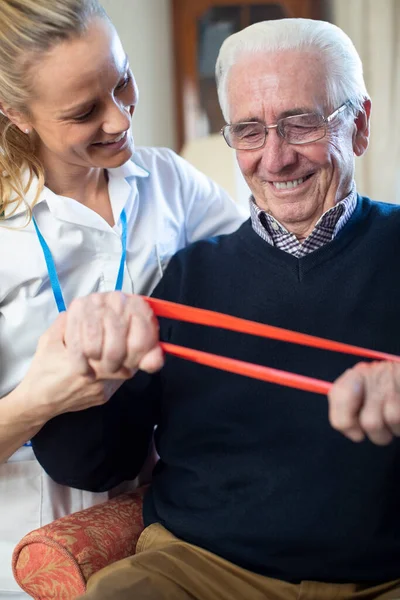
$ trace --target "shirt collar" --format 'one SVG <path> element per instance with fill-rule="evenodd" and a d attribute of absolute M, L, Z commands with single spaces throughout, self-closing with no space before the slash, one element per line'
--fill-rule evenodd
<path fill-rule="evenodd" d="M 276 219 L 270 214 L 259 207 L 252 195 L 250 198 L 250 212 L 253 229 L 259 234 L 262 232 L 261 236 L 272 245 L 275 245 L 274 239 L 278 236 L 287 236 L 291 233 Z M 348 195 L 334 206 L 327 210 L 320 218 L 316 224 L 313 231 L 328 225 L 332 230 L 334 236 L 337 232 L 337 226 L 344 213 L 352 213 L 354 209 L 357 195 L 355 183 L 353 180 L 352 187 Z"/>
<path fill-rule="evenodd" d="M 108 176 L 113 179 L 122 178 L 128 181 L 136 177 L 145 178 L 149 176 L 150 172 L 148 171 L 132 159 L 131 159 L 119 167 L 108 169 Z M 38 178 L 34 177 L 25 195 L 23 202 L 16 208 L 16 202 L 11 201 L 6 207 L 4 211 L 5 219 L 27 212 L 29 207 L 32 207 L 36 196 L 38 185 Z M 48 198 L 56 198 L 55 194 L 45 186 L 40 194 L 35 206 L 42 202 L 47 201 Z M 23 186 L 27 186 L 29 179 L 29 172 L 26 168 L 22 175 Z"/>
<path fill-rule="evenodd" d="M 121 166 L 116 168 L 108 169 L 108 173 L 109 177 L 115 177 L 128 179 L 137 177 L 144 178 L 149 176 L 150 172 L 143 167 L 136 161 L 135 156 Z"/>

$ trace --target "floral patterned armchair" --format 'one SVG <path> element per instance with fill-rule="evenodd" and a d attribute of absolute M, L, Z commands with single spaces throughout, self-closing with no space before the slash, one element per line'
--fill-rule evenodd
<path fill-rule="evenodd" d="M 36 600 L 73 600 L 85 592 L 87 582 L 90 576 L 107 565 L 135 553 L 137 541 L 143 529 L 142 512 L 142 504 L 144 487 L 132 492 L 127 493 L 106 502 L 59 519 L 26 535 L 15 548 L 13 558 L 13 570 L 16 581 L 26 593 Z"/>

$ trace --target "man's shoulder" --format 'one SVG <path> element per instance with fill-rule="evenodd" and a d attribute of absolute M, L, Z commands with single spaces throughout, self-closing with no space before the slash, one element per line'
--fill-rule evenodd
<path fill-rule="evenodd" d="M 194 242 L 179 251 L 175 257 L 183 262 L 197 262 L 222 259 L 222 258 L 237 252 L 238 247 L 246 236 L 251 221 L 247 220 L 235 231 L 228 234 L 222 234 L 215 236 L 211 236 L 205 239 Z"/>
<path fill-rule="evenodd" d="M 359 195 L 356 209 L 349 222 L 349 233 L 354 234 L 354 228 L 362 228 L 359 232 L 370 237 L 384 238 L 387 242 L 393 236 L 398 236 L 400 224 L 400 205 L 370 199 L 369 197 Z"/>
<path fill-rule="evenodd" d="M 246 227 L 246 221 L 236 232 L 210 237 L 193 243 L 177 252 L 171 259 L 163 277 L 153 293 L 154 296 L 172 301 L 195 305 L 198 297 L 212 290 L 220 289 L 222 282 L 226 280 L 236 272 L 242 272 L 244 268 L 241 250 L 243 241 L 242 232 Z"/>
<path fill-rule="evenodd" d="M 238 230 L 232 233 L 215 236 L 194 242 L 178 251 L 171 259 L 164 275 L 158 287 L 163 289 L 167 286 L 177 290 L 182 283 L 190 285 L 202 285 L 222 275 L 226 276 L 232 268 L 239 268 L 243 232 L 248 224 L 247 220 Z"/>
<path fill-rule="evenodd" d="M 380 217 L 384 218 L 391 217 L 395 217 L 400 218 L 400 205 L 381 201 L 377 200 L 373 200 L 366 196 L 361 196 L 361 200 L 364 205 L 368 205 L 374 217 Z"/>

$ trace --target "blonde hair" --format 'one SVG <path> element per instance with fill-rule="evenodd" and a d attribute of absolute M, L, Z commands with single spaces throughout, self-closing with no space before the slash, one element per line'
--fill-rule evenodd
<path fill-rule="evenodd" d="M 23 113 L 28 113 L 27 106 L 31 93 L 28 74 L 34 62 L 58 43 L 83 35 L 93 17 L 106 17 L 106 13 L 97 0 L 0 0 L 0 102 L 3 107 L 9 107 Z M 38 177 L 38 189 L 33 204 L 36 202 L 43 188 L 45 179 L 44 168 L 39 159 L 35 154 L 35 145 L 32 137 L 22 132 L 0 110 L 0 218 L 4 218 L 6 207 L 12 208 L 11 214 L 24 202 L 24 198 L 34 178 Z M 27 170 L 29 177 L 22 177 Z"/>
<path fill-rule="evenodd" d="M 347 100 L 356 112 L 363 109 L 363 101 L 369 97 L 364 83 L 362 62 L 350 38 L 338 27 L 328 22 L 301 18 L 288 18 L 286 19 L 265 21 L 254 24 L 228 37 L 221 46 L 216 65 L 216 76 L 219 100 L 225 120 L 229 123 L 229 106 L 227 92 L 227 85 L 230 69 L 241 56 L 254 53 L 271 53 L 289 50 L 305 51 L 314 49 L 323 57 L 329 76 L 329 100 L 334 106 L 338 106 Z"/>

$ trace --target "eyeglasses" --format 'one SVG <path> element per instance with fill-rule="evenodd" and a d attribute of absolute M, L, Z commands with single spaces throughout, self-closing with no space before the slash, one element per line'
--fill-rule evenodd
<path fill-rule="evenodd" d="M 243 122 L 225 125 L 221 130 L 222 135 L 229 146 L 236 150 L 251 150 L 258 149 L 264 146 L 269 129 L 277 129 L 278 134 L 286 141 L 290 144 L 300 145 L 315 142 L 323 138 L 326 134 L 328 124 L 338 115 L 351 105 L 346 102 L 329 115 L 325 117 L 317 113 L 307 113 L 285 117 L 278 120 L 276 124 L 270 125 L 265 125 L 259 122 Z"/>

